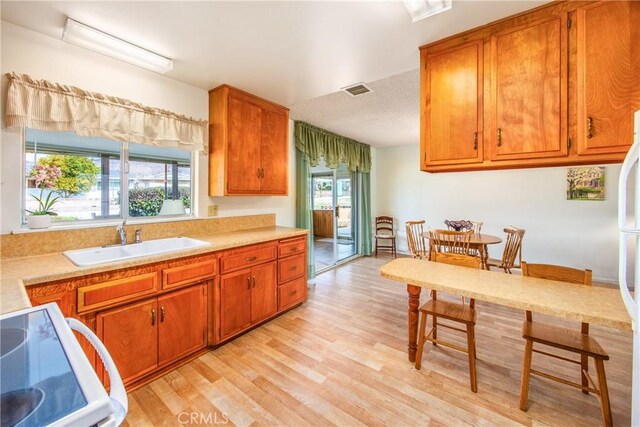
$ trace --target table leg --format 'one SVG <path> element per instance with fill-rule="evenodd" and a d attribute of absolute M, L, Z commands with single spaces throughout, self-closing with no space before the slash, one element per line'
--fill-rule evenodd
<path fill-rule="evenodd" d="M 408 356 L 410 362 L 414 363 L 416 359 L 417 345 L 418 320 L 419 316 L 419 305 L 421 289 L 420 287 L 409 284 L 407 285 L 408 299 Z"/>
<path fill-rule="evenodd" d="M 479 247 L 480 256 L 481 260 L 481 268 L 486 270 L 490 269 L 488 267 L 488 250 L 487 245 L 480 244 Z"/>

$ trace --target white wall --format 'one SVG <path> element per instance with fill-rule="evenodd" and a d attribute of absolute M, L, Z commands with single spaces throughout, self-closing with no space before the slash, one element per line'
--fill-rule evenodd
<path fill-rule="evenodd" d="M 79 87 L 83 89 L 125 98 L 147 105 L 161 108 L 201 119 L 208 119 L 208 96 L 207 91 L 90 51 L 3 21 L 1 27 L 0 57 L 2 74 L 13 71 L 30 75 L 31 77 Z M 294 185 L 295 161 L 293 154 L 293 145 L 291 141 L 289 196 L 251 197 L 223 197 L 209 198 L 207 194 L 207 155 L 199 155 L 197 191 L 197 203 L 199 216 L 206 216 L 207 204 L 214 203 L 219 206 L 219 216 L 230 216 L 263 213 L 275 213 L 279 225 L 293 226 L 295 221 L 295 189 Z M 19 133 L 15 130 L 3 129 L 0 144 L 0 178 L 2 186 L 0 203 L 1 233 L 6 233 L 20 227 L 20 214 L 21 180 L 19 167 L 21 160 Z M 4 122 L 4 105 L 6 101 L 7 80 L 3 75 L 2 82 L 1 101 L 2 105 L 1 114 Z"/>
<path fill-rule="evenodd" d="M 617 224 L 617 182 L 621 165 L 606 165 L 605 201 L 566 201 L 566 171 L 565 167 L 433 174 L 419 171 L 419 144 L 379 149 L 376 150 L 376 198 L 373 215 L 391 215 L 396 219 L 400 246 L 406 251 L 405 220 L 424 219 L 431 228 L 444 228 L 444 219 L 465 219 L 483 221 L 483 232 L 503 236 L 503 227 L 511 225 L 527 229 L 523 244 L 523 257 L 525 261 L 557 264 L 592 269 L 595 280 L 613 282 L 617 280 L 618 251 Z M 500 258 L 503 245 L 490 246 L 490 256 Z"/>

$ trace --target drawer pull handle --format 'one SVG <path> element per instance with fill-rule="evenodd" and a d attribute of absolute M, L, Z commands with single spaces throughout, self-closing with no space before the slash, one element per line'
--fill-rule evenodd
<path fill-rule="evenodd" d="M 256 256 L 252 256 L 245 259 L 247 260 L 245 261 L 250 262 L 254 261 L 258 258 Z"/>
<path fill-rule="evenodd" d="M 289 292 L 289 296 L 292 297 L 290 296 L 295 296 L 297 294 L 297 290 Z"/>
<path fill-rule="evenodd" d="M 165 317 L 165 309 L 163 305 L 161 308 L 160 319 L 161 324 L 163 321 L 164 323 Z"/>
<path fill-rule="evenodd" d="M 248 276 L 247 279 L 248 285 L 247 289 L 250 289 L 251 287 L 251 281 L 252 277 L 250 276 Z"/>
<path fill-rule="evenodd" d="M 151 312 L 151 325 L 154 326 L 156 321 L 156 313 L 155 309 L 152 309 Z"/>
<path fill-rule="evenodd" d="M 256 280 L 254 275 L 252 278 L 252 283 L 253 283 L 252 287 L 255 288 L 256 284 Z"/>
<path fill-rule="evenodd" d="M 298 251 L 298 248 L 294 246 L 295 247 L 290 247 L 289 251 L 292 252 L 296 251 L 297 249 Z"/>
<path fill-rule="evenodd" d="M 295 266 L 291 266 L 289 269 L 290 271 L 294 271 L 297 270 L 297 266 L 293 265 Z"/>

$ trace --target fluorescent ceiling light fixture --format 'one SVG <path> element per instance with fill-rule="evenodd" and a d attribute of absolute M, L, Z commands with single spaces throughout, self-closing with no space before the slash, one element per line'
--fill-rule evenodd
<path fill-rule="evenodd" d="M 412 22 L 416 22 L 420 20 L 434 15 L 452 8 L 452 0 L 402 0 L 412 18 Z"/>
<path fill-rule="evenodd" d="M 161 73 L 165 73 L 173 69 L 173 61 L 170 59 L 135 45 L 111 35 L 76 21 L 70 18 L 67 18 L 62 38 L 62 40 L 132 64 L 146 69 Z"/>

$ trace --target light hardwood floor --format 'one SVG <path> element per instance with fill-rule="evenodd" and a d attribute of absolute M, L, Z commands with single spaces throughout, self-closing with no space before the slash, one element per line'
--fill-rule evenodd
<path fill-rule="evenodd" d="M 331 425 L 402 425 L 415 426 L 508 425 L 595 426 L 601 424 L 598 400 L 575 389 L 534 377 L 531 382 L 528 413 L 518 410 L 520 378 L 524 343 L 519 334 L 524 312 L 487 303 L 477 302 L 478 393 L 472 393 L 468 386 L 468 364 L 465 354 L 427 344 L 421 371 L 416 371 L 407 359 L 406 316 L 407 294 L 404 285 L 381 278 L 377 269 L 392 258 L 385 255 L 378 258 L 362 258 L 319 276 L 306 304 L 199 358 L 130 394 L 127 424 L 133 426 L 191 424 L 320 426 Z M 592 332 L 611 356 L 606 366 L 615 425 L 630 425 L 631 334 L 593 326 Z M 560 366 L 552 358 L 549 369 L 543 356 L 534 354 L 534 364 L 577 379 L 579 373 L 574 365 Z M 549 317 L 537 316 L 536 320 L 566 324 Z"/>

